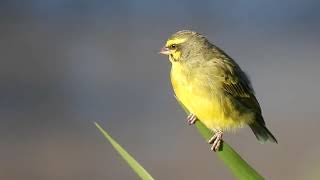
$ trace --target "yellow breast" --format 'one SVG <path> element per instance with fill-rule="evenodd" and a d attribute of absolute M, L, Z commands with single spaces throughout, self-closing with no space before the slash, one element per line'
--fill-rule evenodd
<path fill-rule="evenodd" d="M 243 121 L 235 120 L 235 118 L 237 111 L 229 111 L 226 115 L 226 111 L 233 106 L 232 102 L 223 96 L 218 90 L 206 83 L 213 83 L 211 82 L 206 82 L 207 77 L 201 77 L 206 75 L 200 73 L 196 74 L 189 74 L 192 73 L 185 70 L 187 69 L 179 63 L 172 63 L 171 76 L 171 80 L 174 91 L 179 100 L 184 104 L 189 111 L 197 116 L 208 128 L 212 130 L 221 129 L 221 130 L 230 129 L 241 126 Z"/>

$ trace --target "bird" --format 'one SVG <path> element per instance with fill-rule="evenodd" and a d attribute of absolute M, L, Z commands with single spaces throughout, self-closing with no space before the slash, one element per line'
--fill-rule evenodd
<path fill-rule="evenodd" d="M 188 124 L 192 125 L 199 120 L 209 129 L 215 134 L 208 141 L 211 146 L 211 150 L 215 151 L 219 151 L 223 140 L 223 133 L 226 131 L 234 131 L 247 125 L 251 128 L 258 141 L 262 143 L 268 142 L 278 143 L 273 134 L 267 129 L 259 103 L 256 97 L 250 81 L 246 74 L 234 60 L 221 49 L 213 44 L 203 35 L 191 30 L 182 30 L 175 33 L 166 41 L 165 45 L 158 53 L 168 56 L 171 63 L 171 67 L 170 78 L 174 93 L 177 98 L 190 113 L 187 117 Z"/>

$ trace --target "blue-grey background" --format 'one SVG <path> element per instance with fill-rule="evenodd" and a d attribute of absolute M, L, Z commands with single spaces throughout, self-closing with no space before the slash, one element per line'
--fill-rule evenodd
<path fill-rule="evenodd" d="M 225 138 L 236 150 L 268 179 L 319 179 L 320 153 L 319 135 L 320 79 L 320 1 L 313 0 L 257 1 L 189 1 L 179 2 L 166 0 L 158 1 L 132 1 L 36 0 L 22 1 L 0 1 L 0 179 L 44 179 L 48 180 L 91 179 L 139 179 L 103 138 L 92 123 L 98 122 L 145 166 L 156 179 L 233 179 L 233 177 L 193 127 L 188 126 L 185 121 L 185 115 L 174 99 L 169 80 L 170 64 L 166 57 L 160 56 L 157 52 L 172 33 L 182 29 L 191 29 L 201 32 L 235 59 L 250 76 L 269 128 L 279 140 L 279 144 L 259 144 L 249 129 L 245 128 L 235 133 L 226 134 Z"/>

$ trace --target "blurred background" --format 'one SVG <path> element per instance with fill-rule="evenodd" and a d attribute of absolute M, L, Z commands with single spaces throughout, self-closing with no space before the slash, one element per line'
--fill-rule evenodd
<path fill-rule="evenodd" d="M 171 34 L 182 29 L 191 29 L 202 33 L 233 57 L 250 76 L 258 98 L 262 107 L 267 126 L 278 137 L 279 144 L 259 144 L 249 128 L 242 129 L 236 134 L 229 133 L 224 137 L 243 157 L 268 179 L 319 179 L 320 155 L 319 133 L 320 121 L 320 82 L 320 34 L 320 1 L 313 0 L 259 1 L 190 1 L 178 2 L 166 0 L 158 1 L 132 1 L 36 0 L 22 1 L 0 1 L 0 179 L 43 179 L 47 180 L 92 179 L 100 180 L 111 179 L 139 179 L 93 126 L 93 122 L 97 121 L 158 179 L 230 179 L 234 178 L 194 128 L 187 125 L 185 119 L 186 115 L 175 101 L 169 80 L 170 63 L 167 58 L 157 53 Z"/>

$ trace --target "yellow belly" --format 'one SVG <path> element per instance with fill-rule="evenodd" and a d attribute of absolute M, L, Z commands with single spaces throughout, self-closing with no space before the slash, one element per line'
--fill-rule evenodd
<path fill-rule="evenodd" d="M 171 73 L 171 79 L 174 91 L 179 100 L 184 104 L 189 111 L 198 117 L 209 129 L 214 130 L 225 130 L 237 128 L 242 126 L 248 123 L 253 119 L 252 114 L 239 111 L 239 107 L 234 103 L 232 98 L 227 97 L 221 92 L 217 89 L 213 88 L 204 84 L 204 79 L 198 78 L 188 78 L 185 73 L 181 71 L 181 67 L 177 66 L 173 66 Z"/>

